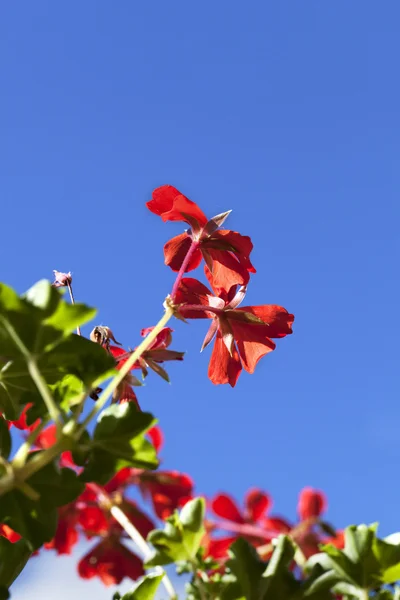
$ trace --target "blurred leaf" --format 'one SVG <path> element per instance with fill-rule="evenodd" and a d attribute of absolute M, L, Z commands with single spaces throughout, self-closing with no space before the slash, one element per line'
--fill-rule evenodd
<path fill-rule="evenodd" d="M 165 573 L 157 574 L 153 573 L 146 576 L 141 580 L 133 590 L 126 593 L 122 598 L 122 600 L 153 600 L 162 579 Z"/>
<path fill-rule="evenodd" d="M 205 502 L 203 498 L 196 498 L 189 501 L 182 510 L 180 515 L 176 512 L 167 519 L 163 530 L 157 529 L 151 532 L 148 536 L 148 541 L 155 547 L 155 553 L 146 563 L 147 566 L 151 566 L 164 565 L 179 561 L 194 561 L 200 546 L 200 542 L 204 535 L 204 526 Z"/>
<path fill-rule="evenodd" d="M 119 470 L 124 466 L 128 466 L 147 469 L 154 469 L 159 465 L 155 450 L 151 443 L 145 439 L 144 434 L 157 422 L 151 414 L 139 411 L 133 403 L 125 403 L 120 405 L 113 405 L 103 411 L 100 415 L 93 436 L 89 444 L 90 448 L 87 464 L 81 476 L 82 481 L 93 481 L 104 484 Z M 85 446 L 89 445 L 86 440 Z"/>
<path fill-rule="evenodd" d="M 11 450 L 11 438 L 7 423 L 4 418 L 0 416 L 0 456 L 6 459 L 8 458 Z"/>
<path fill-rule="evenodd" d="M 0 508 L 0 522 L 9 525 L 24 538 L 31 543 L 35 549 L 40 547 L 44 542 L 49 541 L 54 537 L 57 523 L 57 507 L 64 505 L 72 501 L 82 493 L 84 486 L 79 480 L 75 472 L 70 469 L 58 469 L 54 464 L 50 463 L 34 474 L 27 481 L 28 485 L 39 495 L 37 501 L 27 496 L 19 489 L 14 489 L 1 497 Z M 31 458 L 41 453 L 34 453 Z"/>
<path fill-rule="evenodd" d="M 12 543 L 4 537 L 0 537 L 0 589 L 4 589 L 7 590 L 18 576 L 26 564 L 32 553 L 32 549 L 26 540 L 22 539 L 14 543 Z"/>

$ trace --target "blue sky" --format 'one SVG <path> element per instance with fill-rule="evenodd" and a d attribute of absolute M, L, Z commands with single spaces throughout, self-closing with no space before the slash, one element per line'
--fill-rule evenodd
<path fill-rule="evenodd" d="M 236 388 L 212 385 L 206 377 L 209 352 L 198 355 L 206 325 L 175 322 L 174 348 L 187 351 L 185 363 L 170 366 L 171 386 L 152 377 L 140 392 L 141 405 L 158 417 L 167 437 L 163 464 L 192 474 L 202 494 L 226 489 L 240 499 L 250 486 L 262 486 L 275 497 L 275 512 L 294 517 L 298 492 L 304 484 L 323 488 L 329 496 L 329 518 L 340 527 L 353 522 L 380 521 L 384 534 L 398 529 L 398 505 L 394 488 L 400 457 L 397 425 L 400 415 L 398 390 L 399 218 L 400 88 L 397 75 L 399 4 L 365 1 L 249 2 L 108 2 L 97 0 L 64 4 L 39 0 L 1 6 L 0 35 L 2 90 L 0 98 L 0 189 L 2 201 L 2 280 L 22 291 L 39 278 L 52 276 L 52 269 L 73 271 L 76 298 L 99 307 L 97 322 L 108 325 L 125 345 L 136 346 L 140 328 L 156 324 L 174 274 L 163 264 L 162 243 L 182 230 L 181 224 L 164 224 L 144 207 L 155 186 L 172 183 L 200 205 L 209 216 L 232 208 L 229 227 L 253 237 L 256 272 L 249 287 L 246 304 L 279 303 L 296 315 L 294 335 L 279 342 L 277 350 L 262 361 L 252 377 L 243 373 Z M 38 568 L 33 566 L 15 587 L 24 585 Z"/>

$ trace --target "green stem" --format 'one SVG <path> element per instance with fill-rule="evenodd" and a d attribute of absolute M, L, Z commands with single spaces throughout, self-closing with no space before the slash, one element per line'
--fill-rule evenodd
<path fill-rule="evenodd" d="M 63 422 L 61 413 L 55 402 L 47 384 L 40 372 L 34 358 L 30 357 L 27 360 L 27 364 L 28 370 L 45 403 L 50 416 L 57 426 L 57 430 L 61 429 L 64 423 Z"/>
<path fill-rule="evenodd" d="M 167 306 L 165 313 L 153 329 L 129 357 L 117 374 L 103 391 L 93 408 L 84 420 L 75 435 L 79 438 L 89 423 L 104 406 L 110 397 L 132 368 L 135 363 L 148 348 L 168 322 L 174 314 L 172 307 Z"/>

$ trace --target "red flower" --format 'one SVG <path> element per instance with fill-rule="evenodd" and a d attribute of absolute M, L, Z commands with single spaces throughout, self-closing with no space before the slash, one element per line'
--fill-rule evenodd
<path fill-rule="evenodd" d="M 208 220 L 198 206 L 183 195 L 174 186 L 166 185 L 158 188 L 153 192 L 153 199 L 146 204 L 149 210 L 158 215 L 165 221 L 182 221 L 187 223 L 191 226 L 190 230 L 173 238 L 165 244 L 164 249 L 165 264 L 169 265 L 174 271 L 179 271 L 186 257 L 190 258 L 184 272 L 190 271 L 198 267 L 203 257 L 210 269 L 217 287 L 229 290 L 232 285 L 240 285 L 247 284 L 249 280 L 249 273 L 256 273 L 249 257 L 253 247 L 250 237 L 243 236 L 236 232 L 218 229 L 229 215 L 229 211 Z"/>
<path fill-rule="evenodd" d="M 160 471 L 155 473 L 149 472 L 142 472 L 138 481 L 141 492 L 146 497 L 150 496 L 155 513 L 159 518 L 164 519 L 171 515 L 175 509 L 183 506 L 192 496 L 194 483 L 188 475 L 182 474 L 176 471 Z"/>
<path fill-rule="evenodd" d="M 85 579 L 89 579 L 98 576 L 106 586 L 118 584 L 127 576 L 134 581 L 144 575 L 144 571 L 142 562 L 139 557 L 134 554 L 124 545 L 114 538 L 109 538 L 102 541 L 98 544 L 78 562 L 78 571 L 80 576 Z"/>
<path fill-rule="evenodd" d="M 298 503 L 298 513 L 301 521 L 318 517 L 326 511 L 327 507 L 327 498 L 323 492 L 306 486 L 300 493 Z"/>
<path fill-rule="evenodd" d="M 109 529 L 109 522 L 103 510 L 98 506 L 94 504 L 88 504 L 78 508 L 78 521 L 83 529 L 85 536 L 89 539 L 97 535 L 105 535 Z"/>
<path fill-rule="evenodd" d="M 79 513 L 74 502 L 59 509 L 59 519 L 55 536 L 51 541 L 44 544 L 46 549 L 55 549 L 58 555 L 67 554 L 71 554 L 73 546 L 77 543 L 79 536 L 77 529 L 77 525 Z"/>
<path fill-rule="evenodd" d="M 281 306 L 273 305 L 251 306 L 237 308 L 245 296 L 246 288 L 233 286 L 228 293 L 222 290 L 215 289 L 217 295 L 213 295 L 202 283 L 195 279 L 189 278 L 182 278 L 176 295 L 175 302 L 180 305 L 179 312 L 186 318 L 211 318 L 212 322 L 203 343 L 202 350 L 215 338 L 215 342 L 209 365 L 208 375 L 213 384 L 221 384 L 228 383 L 234 387 L 243 368 L 250 373 L 254 372 L 257 363 L 261 357 L 275 349 L 275 344 L 270 338 L 280 338 L 292 333 L 292 324 L 294 320 L 294 316 Z M 213 284 L 210 273 L 206 266 L 206 275 Z"/>
<path fill-rule="evenodd" d="M 247 523 L 258 523 L 262 518 L 272 505 L 272 499 L 268 494 L 258 489 L 254 488 L 246 494 L 245 499 L 244 510 L 239 509 L 232 497 L 226 494 L 219 494 L 215 496 L 211 503 L 211 507 L 214 513 L 220 517 L 233 522 L 242 524 Z"/>

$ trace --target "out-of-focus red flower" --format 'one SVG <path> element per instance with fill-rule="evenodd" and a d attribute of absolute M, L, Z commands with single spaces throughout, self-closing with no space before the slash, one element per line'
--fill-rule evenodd
<path fill-rule="evenodd" d="M 21 535 L 16 532 L 6 524 L 0 524 L 0 536 L 7 538 L 10 542 L 14 543 L 20 540 L 21 539 Z"/>
<path fill-rule="evenodd" d="M 78 508 L 78 521 L 88 539 L 98 535 L 105 535 L 109 529 L 110 525 L 108 520 L 103 510 L 98 505 L 92 504 L 88 504 Z"/>
<path fill-rule="evenodd" d="M 276 346 L 271 338 L 281 338 L 292 333 L 292 324 L 295 317 L 284 308 L 277 305 L 270 305 L 238 307 L 243 300 L 246 292 L 246 288 L 233 286 L 228 293 L 215 287 L 216 295 L 212 294 L 205 285 L 195 279 L 189 278 L 182 278 L 175 299 L 176 304 L 180 305 L 179 312 L 186 318 L 208 318 L 212 319 L 211 325 L 203 343 L 202 350 L 216 337 L 209 365 L 208 375 L 213 384 L 223 384 L 228 383 L 234 388 L 243 367 L 248 373 L 253 373 L 258 362 L 264 355 L 274 350 Z M 206 266 L 206 274 L 213 285 L 213 280 Z"/>
<path fill-rule="evenodd" d="M 160 216 L 164 221 L 182 221 L 188 223 L 192 229 L 169 240 L 164 247 L 165 264 L 169 265 L 174 271 L 179 271 L 189 251 L 192 245 L 192 252 L 186 268 L 185 273 L 198 267 L 203 257 L 210 269 L 216 286 L 228 290 L 233 285 L 246 285 L 249 280 L 249 273 L 256 273 L 249 257 L 253 247 L 250 238 L 233 231 L 219 229 L 229 214 L 229 211 L 208 220 L 199 207 L 170 185 L 164 185 L 154 190 L 151 201 L 146 203 L 150 211 Z M 192 244 L 196 244 L 194 250 Z"/>
<path fill-rule="evenodd" d="M 155 528 L 153 521 L 149 518 L 147 514 L 143 512 L 141 508 L 136 503 L 131 500 L 124 499 L 119 506 L 124 513 L 129 519 L 130 521 L 140 533 L 145 540 L 148 534 Z M 113 531 L 122 531 L 121 526 L 116 521 L 113 524 Z"/>
<path fill-rule="evenodd" d="M 72 549 L 79 539 L 79 534 L 77 528 L 79 513 L 74 502 L 59 509 L 59 518 L 55 537 L 51 541 L 44 544 L 46 549 L 55 549 L 58 555 L 71 554 Z"/>
<path fill-rule="evenodd" d="M 123 489 L 132 483 L 133 475 L 134 473 L 139 472 L 141 473 L 141 470 L 135 469 L 128 467 L 124 467 L 118 471 L 104 486 L 105 491 L 110 494 L 119 491 L 123 491 Z"/>
<path fill-rule="evenodd" d="M 156 514 L 159 518 L 164 519 L 171 515 L 175 509 L 182 507 L 186 502 L 192 498 L 193 489 L 194 485 L 192 480 L 188 475 L 180 473 L 176 471 L 159 471 L 157 472 L 144 472 L 139 476 L 138 481 L 139 487 L 144 497 L 150 497 Z"/>
<path fill-rule="evenodd" d="M 314 489 L 310 487 L 305 487 L 300 492 L 297 509 L 300 520 L 304 521 L 305 520 L 321 516 L 327 510 L 327 500 L 326 496 L 322 491 Z"/>
<path fill-rule="evenodd" d="M 143 563 L 139 557 L 131 551 L 116 538 L 111 537 L 102 541 L 93 548 L 78 562 L 78 571 L 80 576 L 85 579 L 90 579 L 94 577 L 99 577 L 103 583 L 107 586 L 118 584 L 126 577 L 135 580 L 144 575 Z"/>
<path fill-rule="evenodd" d="M 184 353 L 176 351 L 170 350 L 168 348 L 172 341 L 172 329 L 165 327 L 158 334 L 148 348 L 144 351 L 139 359 L 131 367 L 132 370 L 141 368 L 143 377 L 147 376 L 149 368 L 168 381 L 168 376 L 164 369 L 159 366 L 166 361 L 177 360 L 183 360 Z M 116 360 L 116 368 L 121 369 L 128 359 L 132 352 L 110 345 L 108 350 Z M 142 337 L 146 337 L 153 329 L 152 326 L 141 331 Z"/>
<path fill-rule="evenodd" d="M 345 545 L 344 532 L 345 531 L 339 530 L 341 531 L 336 531 L 336 535 L 331 537 L 325 538 L 322 542 L 326 544 L 331 544 L 335 546 L 335 547 L 339 549 L 343 549 Z"/>
<path fill-rule="evenodd" d="M 254 487 L 246 493 L 244 505 L 244 510 L 240 509 L 236 503 L 230 495 L 222 493 L 215 496 L 211 502 L 211 509 L 216 515 L 222 518 L 233 522 L 242 524 L 247 523 L 258 523 L 269 509 L 272 507 L 272 499 L 268 494 Z"/>

